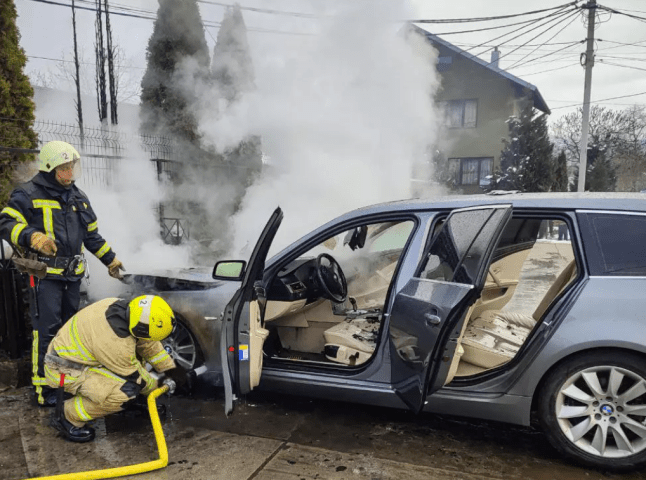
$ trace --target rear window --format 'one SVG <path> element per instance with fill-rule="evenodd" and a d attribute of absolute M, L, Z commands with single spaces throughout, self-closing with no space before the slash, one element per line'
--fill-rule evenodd
<path fill-rule="evenodd" d="M 591 275 L 624 276 L 646 276 L 646 216 L 636 215 L 595 213 L 584 213 L 579 215 L 584 243 Z"/>

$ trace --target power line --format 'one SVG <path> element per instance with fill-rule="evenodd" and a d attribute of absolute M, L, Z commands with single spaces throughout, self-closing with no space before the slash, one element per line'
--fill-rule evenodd
<path fill-rule="evenodd" d="M 525 25 L 510 32 L 507 32 L 484 42 L 479 45 L 477 45 L 466 50 L 466 52 L 469 52 L 484 45 L 484 44 L 489 43 L 507 36 L 517 32 L 527 27 L 529 25 Z M 553 13 L 532 21 L 531 25 L 535 24 L 544 19 L 556 16 L 560 16 L 566 9 L 568 7 L 564 7 L 564 8 Z M 523 33 L 511 38 L 507 39 L 504 43 L 510 42 L 517 38 L 521 37 L 525 33 Z M 527 43 L 518 47 L 521 48 L 529 42 L 526 42 Z M 522 23 L 527 23 L 526 21 Z"/>
<path fill-rule="evenodd" d="M 48 57 L 29 55 L 25 55 L 29 58 L 39 59 L 53 61 L 58 62 L 71 63 L 75 62 L 71 60 L 59 59 Z M 137 69 L 145 70 L 147 68 L 145 67 L 128 66 L 122 65 L 117 65 L 118 68 Z M 96 65 L 92 62 L 78 62 L 86 65 Z"/>
<path fill-rule="evenodd" d="M 642 68 L 633 66 L 619 64 L 612 62 L 608 62 L 601 60 L 600 59 L 600 63 L 607 65 L 609 65 L 621 67 L 638 70 L 645 71 L 646 71 L 646 68 Z"/>
<path fill-rule="evenodd" d="M 479 32 L 492 30 L 511 27 L 511 26 L 522 25 L 533 24 L 543 19 L 556 15 L 557 14 L 552 14 L 547 16 L 537 19 L 526 20 L 518 22 L 505 25 L 496 26 L 477 29 L 459 31 L 455 32 L 446 32 L 434 33 L 435 35 L 442 36 L 469 33 Z M 504 36 L 508 34 L 514 32 L 510 32 L 501 36 Z"/>
<path fill-rule="evenodd" d="M 574 12 L 573 14 L 567 17 L 556 24 L 550 27 L 550 29 L 555 27 L 559 24 L 569 19 L 570 21 L 553 35 L 553 36 L 548 39 L 549 42 L 553 39 L 576 20 L 575 18 L 578 14 L 578 12 Z M 512 68 L 520 63 L 520 65 L 523 65 L 522 61 L 526 58 L 531 55 L 536 51 L 538 47 L 536 48 L 514 63 L 507 68 Z M 552 55 L 557 52 L 563 50 L 567 48 L 571 48 L 575 44 L 568 46 L 562 48 L 554 52 L 552 52 L 537 58 L 543 58 Z M 532 62 L 530 61 L 524 63 L 526 64 Z"/>
<path fill-rule="evenodd" d="M 523 77 L 541 74 L 567 68 L 574 66 L 580 66 L 580 65 L 577 61 L 576 63 L 572 63 L 567 65 L 558 67 L 551 69 L 545 70 L 538 72 L 523 74 Z"/>
<path fill-rule="evenodd" d="M 625 60 L 641 62 L 646 62 L 646 58 L 638 58 L 622 56 L 602 55 L 597 56 L 602 59 L 606 59 L 607 58 L 612 59 Z"/>
<path fill-rule="evenodd" d="M 156 14 L 151 11 L 130 9 L 132 11 L 151 14 L 149 16 L 133 13 L 128 13 L 115 10 L 111 10 L 110 14 L 113 15 L 150 20 L 156 20 Z M 268 33 L 294 35 L 311 35 L 307 33 L 282 31 L 276 30 L 257 28 L 247 28 L 247 32 Z M 34 2 L 71 8 L 70 4 L 63 3 L 51 0 L 30 0 Z M 202 20 L 204 27 L 214 27 L 219 28 L 222 22 L 218 22 Z M 75 6 L 76 9 L 96 12 L 96 8 L 80 6 Z"/>
<path fill-rule="evenodd" d="M 291 16 L 303 18 L 311 18 L 316 19 L 326 17 L 322 15 L 278 10 L 271 9 L 252 7 L 238 6 L 242 10 L 258 13 L 281 15 Z M 225 7 L 233 7 L 234 4 L 212 1 L 204 0 L 195 0 L 199 3 Z"/>
<path fill-rule="evenodd" d="M 634 94 L 606 98 L 599 100 L 590 102 L 593 103 L 598 103 L 603 102 L 608 100 L 612 100 L 633 97 L 638 96 L 646 94 L 646 91 Z M 551 108 L 551 110 L 553 110 L 565 108 L 569 108 L 575 106 L 580 106 L 580 103 L 575 103 L 577 104 L 573 104 Z"/>
<path fill-rule="evenodd" d="M 563 21 L 564 21 L 571 17 L 570 13 L 573 13 L 570 11 L 564 13 L 559 17 L 550 20 L 528 31 L 523 33 L 523 35 L 533 31 L 547 24 L 556 20 L 560 20 L 559 22 L 549 27 L 545 30 L 540 33 L 529 40 L 525 43 L 529 43 L 542 35 Z M 518 47 L 506 54 L 500 56 L 499 59 L 503 58 L 514 52 L 521 47 Z M 574 12 L 575 16 L 578 12 Z M 562 17 L 567 17 L 565 19 Z"/>
<path fill-rule="evenodd" d="M 561 9 L 570 6 L 576 6 L 577 1 L 574 1 L 554 7 L 521 13 L 498 16 L 457 19 L 426 19 L 410 20 L 410 22 L 415 23 L 441 24 L 448 23 L 464 23 L 497 20 L 512 18 L 540 13 Z"/>
<path fill-rule="evenodd" d="M 578 41 L 564 47 L 555 51 L 535 58 L 526 62 L 522 63 L 519 65 L 512 64 L 514 65 L 507 67 L 507 70 L 514 68 L 519 68 L 525 66 L 529 64 L 534 65 L 541 63 L 546 63 L 544 62 L 537 62 L 537 60 L 553 55 L 564 50 L 569 49 L 586 41 L 584 40 L 582 41 Z M 559 60 L 567 60 L 571 55 L 568 51 L 567 58 L 560 58 Z M 556 60 L 558 59 L 550 59 L 552 60 Z"/>
<path fill-rule="evenodd" d="M 621 11 L 604 6 L 598 4 L 598 8 L 602 9 L 611 13 L 622 15 L 641 21 L 646 22 L 646 17 L 643 17 L 626 13 L 625 11 Z"/>

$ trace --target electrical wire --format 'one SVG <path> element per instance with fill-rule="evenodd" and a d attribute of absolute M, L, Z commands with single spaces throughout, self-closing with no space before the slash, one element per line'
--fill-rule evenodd
<path fill-rule="evenodd" d="M 136 18 L 156 21 L 156 14 L 151 11 L 130 9 L 130 13 L 120 11 L 111 9 L 110 15 L 116 15 L 126 17 Z M 247 32 L 268 33 L 290 35 L 312 35 L 308 33 L 292 32 L 258 28 L 247 28 Z M 71 4 L 63 3 L 51 0 L 29 0 L 34 2 L 71 8 Z M 219 28 L 222 22 L 218 22 L 202 20 L 204 27 L 214 27 Z M 76 9 L 96 12 L 96 8 L 84 6 L 75 6 Z M 137 11 L 151 14 L 147 16 L 142 14 L 131 13 L 133 11 Z"/>
<path fill-rule="evenodd" d="M 646 58 L 638 58 L 621 56 L 603 55 L 598 55 L 597 58 L 606 59 L 606 58 L 618 60 L 624 60 L 642 62 L 646 62 Z"/>
<path fill-rule="evenodd" d="M 557 67 L 552 69 L 544 70 L 539 72 L 535 72 L 523 74 L 523 77 L 541 74 L 558 70 L 560 70 L 574 66 L 580 66 L 579 62 L 575 62 L 564 66 Z"/>
<path fill-rule="evenodd" d="M 548 57 L 577 45 L 581 44 L 586 41 L 584 40 L 578 41 L 564 47 L 553 52 L 543 55 L 522 63 L 518 65 L 514 64 L 506 68 L 506 70 L 513 68 L 520 68 L 529 64 L 534 65 L 546 62 L 536 62 L 538 60 Z M 567 60 L 571 56 L 570 52 L 567 52 L 567 58 L 551 59 L 552 60 Z"/>
<path fill-rule="evenodd" d="M 551 37 L 547 40 L 550 41 L 553 39 L 574 22 L 579 13 L 575 11 L 571 16 L 567 17 L 551 27 L 550 29 L 555 27 L 559 24 L 567 20 L 571 20 L 559 30 Z M 514 63 L 506 69 L 510 69 L 516 66 L 520 63 L 522 66 L 524 60 L 531 55 L 536 51 L 538 47 L 536 48 Z M 562 48 L 554 52 L 552 52 L 537 58 L 538 59 L 546 57 L 551 55 L 559 51 L 567 49 L 576 44 L 568 46 Z M 524 64 L 532 62 L 529 61 Z"/>
<path fill-rule="evenodd" d="M 646 45 L 643 45 L 643 43 L 646 43 L 646 40 L 644 40 L 632 43 L 626 43 L 607 40 L 599 39 L 597 39 L 597 41 L 602 42 L 614 43 L 618 45 L 598 49 L 601 51 L 605 51 L 622 47 L 623 46 L 632 46 L 637 47 L 646 48 Z"/>
<path fill-rule="evenodd" d="M 44 60 L 59 62 L 70 63 L 76 63 L 71 60 L 59 59 L 48 57 L 30 55 L 26 55 L 27 58 L 39 59 Z M 122 65 L 116 65 L 118 68 L 135 69 L 145 70 L 147 68 L 145 67 L 128 66 Z M 79 61 L 80 64 L 90 65 L 94 66 L 96 64 L 92 62 L 87 62 Z"/>
<path fill-rule="evenodd" d="M 564 21 L 563 17 L 570 17 L 572 12 L 568 11 L 561 16 L 556 18 L 557 19 L 552 19 L 524 33 L 523 35 L 533 31 L 547 24 L 556 20 L 561 20 L 556 24 L 549 27 L 545 30 L 540 33 L 529 40 L 525 43 L 528 43 L 543 35 L 545 33 L 563 21 Z M 499 60 L 518 50 L 521 47 L 518 47 L 507 53 L 499 56 Z M 490 66 L 492 62 L 489 62 Z"/>
<path fill-rule="evenodd" d="M 614 9 L 601 5 L 597 5 L 597 8 L 604 10 L 608 12 L 620 15 L 622 15 L 635 19 L 645 22 L 646 22 L 646 17 L 643 17 L 626 13 L 625 11 L 621 11 Z"/>
<path fill-rule="evenodd" d="M 635 66 L 624 65 L 612 62 L 608 62 L 600 60 L 599 59 L 599 63 L 601 63 L 607 65 L 622 67 L 632 69 L 644 71 L 646 71 L 646 68 L 635 67 Z"/>
<path fill-rule="evenodd" d="M 309 18 L 313 19 L 326 17 L 322 15 L 297 12 L 284 11 L 271 9 L 252 7 L 248 7 L 237 5 L 242 10 L 258 13 L 281 15 L 291 16 L 303 18 Z M 234 4 L 205 0 L 195 0 L 199 3 L 212 5 L 226 7 L 233 7 Z"/>
<path fill-rule="evenodd" d="M 521 13 L 498 16 L 457 19 L 424 19 L 410 20 L 410 22 L 415 23 L 441 24 L 448 23 L 464 23 L 497 20 L 512 18 L 546 12 L 561 9 L 570 6 L 575 6 L 579 2 L 575 1 L 554 7 Z"/>
<path fill-rule="evenodd" d="M 646 91 L 639 93 L 619 96 L 606 98 L 600 100 L 594 101 L 589 102 L 591 103 L 600 103 L 608 100 L 612 100 L 633 97 L 642 95 L 646 95 Z M 564 108 L 568 108 L 581 105 L 581 103 L 575 103 L 577 104 L 573 104 L 551 108 L 551 110 L 561 109 Z"/>
<path fill-rule="evenodd" d="M 527 27 L 529 25 L 525 25 L 514 30 L 503 34 L 488 40 L 480 44 L 470 48 L 466 50 L 467 53 L 486 44 L 502 38 L 517 32 Z M 549 15 L 536 19 L 531 22 L 532 25 L 541 21 L 547 18 L 550 18 L 555 16 L 559 16 L 565 12 L 567 7 L 565 7 L 560 10 Z M 525 33 L 523 33 L 516 36 L 517 37 L 510 38 L 504 41 L 505 44 L 517 38 L 521 37 Z M 529 42 L 525 42 L 527 43 L 522 45 L 518 48 L 521 48 Z"/>

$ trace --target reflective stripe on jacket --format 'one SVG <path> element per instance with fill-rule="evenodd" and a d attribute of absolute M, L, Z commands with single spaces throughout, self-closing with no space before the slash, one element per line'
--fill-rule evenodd
<path fill-rule="evenodd" d="M 86 195 L 73 184 L 69 189 L 53 184 L 51 179 L 41 172 L 30 181 L 19 186 L 13 191 L 6 207 L 0 211 L 0 236 L 10 240 L 13 245 L 24 247 L 30 247 L 32 233 L 38 231 L 44 233 L 54 239 L 58 248 L 57 257 L 73 257 L 81 254 L 84 246 L 107 266 L 115 259 L 115 254 L 105 240 L 98 232 L 97 218 Z M 47 268 L 48 278 L 64 278 L 77 279 L 84 274 L 84 266 L 82 262 L 73 273 L 58 268 Z"/>
<path fill-rule="evenodd" d="M 157 372 L 162 372 L 175 368 L 175 363 L 159 341 L 142 340 L 129 335 L 125 337 L 118 336 L 112 328 L 106 318 L 106 311 L 119 298 L 107 298 L 82 309 L 63 325 L 49 346 L 49 352 L 55 352 L 59 357 L 90 367 L 102 367 L 123 378 L 133 381 L 141 386 L 143 395 L 157 388 L 157 382 L 145 368 L 140 359 L 149 362 Z"/>

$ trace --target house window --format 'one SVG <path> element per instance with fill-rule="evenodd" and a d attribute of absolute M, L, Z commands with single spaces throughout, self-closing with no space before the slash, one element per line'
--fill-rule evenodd
<path fill-rule="evenodd" d="M 438 72 L 442 72 L 447 71 L 449 70 L 452 64 L 452 57 L 450 56 L 439 56 L 437 62 L 437 68 Z"/>
<path fill-rule="evenodd" d="M 449 171 L 456 185 L 478 185 L 482 187 L 490 185 L 493 166 L 493 158 L 489 157 L 484 157 L 480 158 L 449 158 Z"/>
<path fill-rule="evenodd" d="M 476 128 L 477 110 L 477 100 L 452 100 L 450 101 L 442 102 L 440 104 L 444 111 L 446 125 L 450 128 Z"/>

